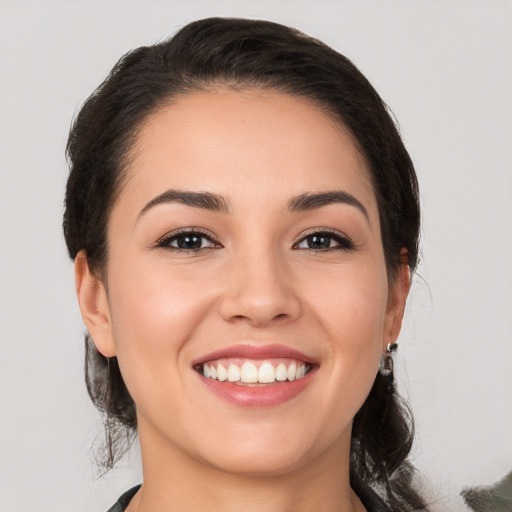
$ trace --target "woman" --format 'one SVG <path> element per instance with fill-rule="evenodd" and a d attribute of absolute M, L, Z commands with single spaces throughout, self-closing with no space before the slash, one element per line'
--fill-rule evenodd
<path fill-rule="evenodd" d="M 71 131 L 68 148 L 71 171 L 67 185 L 64 230 L 70 256 L 74 259 L 78 299 L 88 332 L 86 339 L 86 380 L 92 400 L 105 417 L 108 434 L 108 465 L 112 465 L 122 450 L 123 429 L 140 437 L 144 484 L 126 493 L 111 510 L 134 512 L 162 510 L 297 510 L 392 511 L 425 510 L 425 503 L 411 485 L 413 470 L 406 460 L 412 444 L 412 423 L 406 408 L 394 392 L 391 352 L 395 350 L 411 276 L 417 262 L 419 222 L 418 190 L 413 165 L 381 98 L 349 60 L 320 42 L 287 27 L 264 21 L 208 19 L 189 24 L 168 41 L 127 53 L 82 108 Z"/>

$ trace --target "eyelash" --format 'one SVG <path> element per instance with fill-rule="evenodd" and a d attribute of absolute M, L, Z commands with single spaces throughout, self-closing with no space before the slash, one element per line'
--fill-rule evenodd
<path fill-rule="evenodd" d="M 306 251 L 316 253 L 321 252 L 325 252 L 333 250 L 346 250 L 346 251 L 355 249 L 355 245 L 350 238 L 338 231 L 330 229 L 314 229 L 304 235 L 293 247 L 295 249 L 300 249 L 299 246 L 302 243 L 315 236 L 330 239 L 332 242 L 333 240 L 339 245 L 325 248 L 319 248 L 315 249 L 310 247 L 301 249 Z"/>
<path fill-rule="evenodd" d="M 158 247 L 171 249 L 175 251 L 186 253 L 197 253 L 203 250 L 210 249 L 222 248 L 222 246 L 212 235 L 197 228 L 189 228 L 167 234 L 156 242 L 155 246 Z M 355 245 L 349 237 L 335 230 L 327 229 L 315 229 L 307 233 L 297 242 L 293 245 L 293 249 L 306 251 L 314 253 L 331 251 L 332 250 L 353 250 Z M 201 240 L 201 246 L 196 248 L 186 248 L 170 245 L 173 243 L 188 236 L 194 236 L 207 241 L 212 244 L 203 248 Z M 299 245 L 305 242 L 312 237 L 316 237 L 329 239 L 329 243 L 335 241 L 338 245 L 321 248 L 304 247 L 300 249 Z"/>
<path fill-rule="evenodd" d="M 191 228 L 187 229 L 184 229 L 167 234 L 155 243 L 156 247 L 168 248 L 179 252 L 188 253 L 197 253 L 200 251 L 207 249 L 214 249 L 222 247 L 220 243 L 216 241 L 214 237 L 210 234 L 197 228 Z M 212 245 L 205 247 L 191 248 L 189 249 L 170 245 L 172 242 L 176 242 L 180 239 L 183 239 L 188 236 L 195 236 L 206 240 Z"/>

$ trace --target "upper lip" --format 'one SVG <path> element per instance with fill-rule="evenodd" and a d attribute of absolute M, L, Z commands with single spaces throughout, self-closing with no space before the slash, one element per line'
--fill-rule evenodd
<path fill-rule="evenodd" d="M 192 366 L 199 365 L 209 361 L 226 358 L 238 358 L 259 360 L 275 358 L 284 358 L 295 359 L 310 364 L 316 364 L 313 358 L 293 348 L 278 344 L 263 344 L 241 343 L 214 351 L 193 361 Z"/>

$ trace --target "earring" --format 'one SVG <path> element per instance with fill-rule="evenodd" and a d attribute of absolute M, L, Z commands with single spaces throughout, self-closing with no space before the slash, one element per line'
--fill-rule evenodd
<path fill-rule="evenodd" d="M 393 378 L 393 371 L 394 367 L 392 355 L 390 355 L 398 349 L 398 343 L 388 343 L 385 352 L 383 352 L 379 366 L 379 373 L 384 376 Z"/>

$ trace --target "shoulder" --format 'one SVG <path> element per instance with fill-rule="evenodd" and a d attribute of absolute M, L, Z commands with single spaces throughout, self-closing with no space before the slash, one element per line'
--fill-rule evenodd
<path fill-rule="evenodd" d="M 118 500 L 107 512 L 123 512 L 127 507 L 129 503 L 140 487 L 140 485 L 137 485 L 123 494 Z"/>

